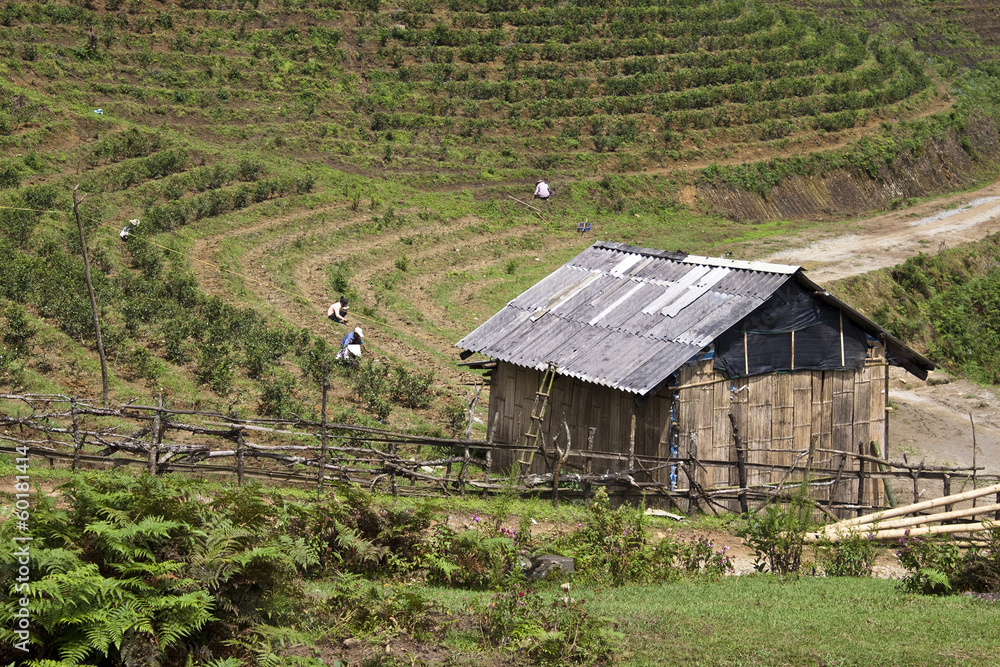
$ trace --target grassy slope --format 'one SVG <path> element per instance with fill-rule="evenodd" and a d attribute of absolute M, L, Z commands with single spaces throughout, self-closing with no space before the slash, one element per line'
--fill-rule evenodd
<path fill-rule="evenodd" d="M 818 11 L 750 3 L 694 2 L 672 6 L 668 13 L 613 6 L 491 3 L 492 14 L 473 2 L 336 3 L 133 3 L 9 3 L 4 8 L 3 113 L 8 135 L 0 136 L 4 165 L 20 171 L 5 202 L 45 201 L 45 208 L 69 211 L 69 190 L 80 182 L 95 264 L 111 277 L 99 286 L 112 356 L 112 394 L 123 400 L 163 388 L 172 403 L 257 410 L 263 390 L 282 386 L 289 405 L 315 410 L 318 388 L 297 371 L 308 345 L 293 345 L 252 379 L 245 333 L 229 331 L 222 360 L 236 370 L 228 386 L 205 384 L 207 334 L 197 320 L 211 311 L 175 302 L 188 270 L 201 290 L 236 308 L 251 307 L 292 336 L 336 342 L 341 334 L 321 314 L 342 285 L 356 297 L 355 313 L 378 356 L 414 370 L 435 370 L 436 406 L 414 413 L 397 406 L 392 419 L 400 427 L 430 429 L 446 420 L 439 408 L 465 394 L 451 345 L 512 297 L 597 238 L 707 254 L 738 253 L 741 242 L 818 224 L 792 221 L 753 225 L 700 214 L 689 197 L 704 168 L 756 191 L 776 173 L 725 170 L 745 160 L 822 150 L 816 164 L 838 163 L 828 156 L 882 132 L 881 119 L 921 115 L 934 98 L 934 89 L 914 76 L 911 38 L 930 54 L 924 74 L 955 78 L 970 61 L 996 56 L 989 22 L 962 21 L 974 11 L 958 1 L 928 11 L 922 4 L 820 6 Z M 36 390 L 96 393 L 97 369 L 87 345 L 84 295 L 74 289 L 75 325 L 38 295 L 5 293 L 6 301 L 20 301 L 37 334 L 5 374 L 6 382 Z M 47 240 L 73 251 L 73 218 L 49 212 L 34 220 L 30 237 L 6 251 L 42 258 Z M 157 219 L 145 238 L 182 254 L 165 253 L 156 275 L 115 234 L 128 218 Z M 144 275 L 161 284 L 167 274 L 181 286 L 156 298 L 170 314 L 129 315 L 141 298 L 127 292 L 128 275 Z M 230 205 L 241 188 L 305 177 L 310 188 L 286 188 L 243 207 Z M 526 199 L 539 173 L 554 184 L 556 195 L 540 215 L 510 198 Z M 902 20 L 859 42 L 855 26 L 881 24 L 889 11 Z M 1 321 L 12 356 L 20 312 L 11 309 Z M 174 167 L 151 177 L 149 161 L 175 151 L 181 156 Z M 607 49 L 656 49 L 663 34 L 673 43 L 661 56 L 636 55 Z M 146 144 L 129 153 L 116 146 L 132 128 Z M 168 356 L 172 333 L 185 326 L 194 331 L 179 341 L 185 354 Z M 211 171 L 249 163 L 259 168 L 254 178 Z M 212 195 L 230 202 L 216 215 L 201 213 Z M 593 223 L 593 237 L 574 232 L 581 219 Z M 365 418 L 365 405 L 355 404 L 346 417 Z M 338 377 L 334 389 L 347 400 L 346 380 Z M 165 210 L 186 221 L 163 223 Z M 759 61 L 741 60 L 750 48 Z"/>

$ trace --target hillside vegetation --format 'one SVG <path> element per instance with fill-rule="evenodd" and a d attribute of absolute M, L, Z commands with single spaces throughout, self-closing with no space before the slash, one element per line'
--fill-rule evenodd
<path fill-rule="evenodd" d="M 468 375 L 455 366 L 453 343 L 516 294 L 598 237 L 689 252 L 739 254 L 740 241 L 820 224 L 819 218 L 866 211 L 973 184 L 997 173 L 1000 72 L 994 16 L 976 1 L 802 4 L 715 0 L 521 3 L 515 0 L 210 1 L 6 2 L 0 13 L 0 380 L 8 388 L 96 395 L 100 384 L 71 192 L 77 184 L 116 400 L 162 392 L 170 403 L 280 416 L 317 414 L 321 374 L 344 332 L 323 318 L 327 304 L 341 293 L 354 297 L 353 323 L 364 325 L 374 361 L 353 372 L 334 366 L 335 418 L 437 433 L 463 428 Z M 533 209 L 523 203 L 538 176 L 553 183 L 554 199 Z M 128 244 L 118 240 L 118 229 L 140 219 Z M 590 235 L 575 232 L 584 220 L 594 224 Z"/>

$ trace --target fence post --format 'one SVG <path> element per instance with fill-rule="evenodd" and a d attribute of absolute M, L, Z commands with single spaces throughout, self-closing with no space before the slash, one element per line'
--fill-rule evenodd
<path fill-rule="evenodd" d="M 588 478 L 593 474 L 593 461 L 592 454 L 597 427 L 589 427 L 588 431 L 587 452 L 587 456 L 585 462 L 585 472 L 588 480 L 584 485 L 584 500 L 591 498 L 592 485 Z"/>
<path fill-rule="evenodd" d="M 889 507 L 893 508 L 897 507 L 897 503 L 894 492 L 891 485 L 891 480 L 887 477 L 882 477 L 883 489 L 884 489 Z M 877 458 L 883 459 L 877 443 L 873 440 L 871 443 L 871 454 Z M 888 470 L 887 465 L 888 461 L 886 456 L 886 463 L 880 462 L 877 465 L 879 472 L 886 473 Z"/>
<path fill-rule="evenodd" d="M 162 393 L 157 395 L 157 410 L 154 416 L 152 431 L 153 429 L 147 464 L 147 470 L 149 474 L 156 475 L 158 471 L 157 465 L 158 463 L 158 455 L 159 445 L 161 441 L 161 430 L 162 420 L 161 415 L 163 404 Z"/>
<path fill-rule="evenodd" d="M 391 474 L 391 487 L 393 496 L 398 497 L 399 493 L 397 476 L 395 463 L 398 461 L 398 457 L 395 456 L 397 451 L 395 442 L 389 443 L 389 452 L 393 459 L 394 463 Z"/>
<path fill-rule="evenodd" d="M 244 485 L 244 444 L 243 431 L 241 426 L 238 426 L 237 435 L 237 479 L 239 487 Z"/>
<path fill-rule="evenodd" d="M 972 428 L 972 443 L 973 447 L 972 456 L 972 463 L 973 469 L 972 473 L 973 491 L 977 488 L 978 475 L 977 474 L 977 445 L 975 427 L 975 425 L 971 411 L 969 415 Z M 978 498 L 973 498 L 972 503 L 974 509 L 977 505 Z"/>
<path fill-rule="evenodd" d="M 323 368 L 322 393 L 321 406 L 321 451 L 317 477 L 317 489 L 321 490 L 324 483 L 325 468 L 327 457 L 328 438 L 327 429 L 327 407 L 329 383 L 328 370 L 328 360 L 324 357 Z"/>
<path fill-rule="evenodd" d="M 76 472 L 79 466 L 82 446 L 82 444 L 79 433 L 78 418 L 76 408 L 76 402 L 75 397 L 71 397 L 71 415 L 73 428 L 74 448 L 74 455 L 72 467 L 72 471 Z"/>
<path fill-rule="evenodd" d="M 866 462 L 864 458 L 865 452 L 865 446 L 863 442 L 859 442 L 858 450 L 860 455 L 858 459 L 859 464 L 858 473 L 857 516 L 861 516 L 865 513 L 863 509 L 865 498 L 866 477 L 865 472 Z"/>
<path fill-rule="evenodd" d="M 740 487 L 738 497 L 742 514 L 749 514 L 749 509 L 747 494 L 746 453 L 743 444 L 739 435 L 739 431 L 734 414 L 731 411 L 728 415 L 731 423 L 737 458 L 737 467 L 739 487 Z"/>

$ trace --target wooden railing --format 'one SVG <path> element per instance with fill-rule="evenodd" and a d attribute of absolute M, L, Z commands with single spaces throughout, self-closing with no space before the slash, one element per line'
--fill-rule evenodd
<path fill-rule="evenodd" d="M 501 449 L 523 450 L 523 446 L 481 440 L 419 436 L 361 426 L 303 419 L 244 419 L 218 412 L 170 409 L 158 397 L 151 406 L 132 402 L 104 408 L 99 401 L 62 395 L 0 394 L 0 452 L 28 451 L 31 457 L 79 470 L 85 467 L 143 466 L 151 475 L 169 471 L 200 475 L 228 475 L 241 484 L 251 477 L 320 487 L 329 482 L 345 482 L 396 495 L 489 493 L 507 489 L 523 493 L 551 493 L 553 499 L 586 497 L 595 486 L 607 486 L 610 494 L 650 504 L 670 504 L 683 510 L 740 511 L 790 496 L 792 490 L 806 484 L 819 511 L 840 517 L 896 504 L 892 487 L 910 501 L 899 480 L 912 489 L 912 502 L 999 481 L 974 467 L 951 467 L 887 460 L 868 453 L 863 442 L 858 452 L 803 450 L 788 467 L 747 463 L 744 456 L 732 461 L 699 460 L 690 455 L 670 459 L 575 449 L 573 442 L 551 443 L 541 440 L 537 449 L 549 472 L 506 475 L 491 470 L 492 452 Z M 708 487 L 698 483 L 700 472 L 720 466 L 743 472 L 736 479 L 746 480 L 745 468 L 767 469 L 775 483 Z M 672 489 L 661 480 L 670 467 L 677 466 L 680 482 Z M 837 468 L 816 468 L 811 461 L 830 453 Z M 853 498 L 845 499 L 841 488 L 850 482 Z M 874 484 L 885 484 L 886 493 L 871 493 Z"/>

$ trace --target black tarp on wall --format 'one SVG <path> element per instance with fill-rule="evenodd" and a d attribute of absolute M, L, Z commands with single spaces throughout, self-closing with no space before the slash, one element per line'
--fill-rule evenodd
<path fill-rule="evenodd" d="M 863 366 L 868 347 L 867 333 L 842 315 L 840 310 L 815 298 L 796 283 L 790 281 L 757 309 L 716 340 L 715 368 L 733 378 L 781 371 L 806 370 L 856 369 Z M 794 365 L 793 360 L 793 331 L 794 335 Z"/>

